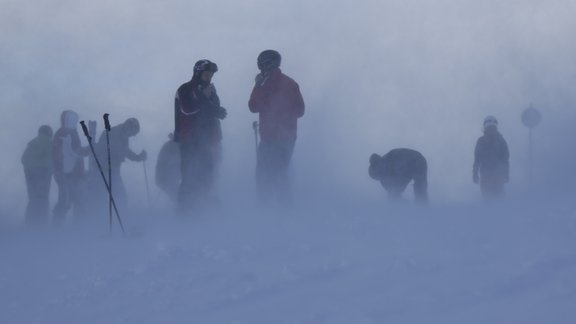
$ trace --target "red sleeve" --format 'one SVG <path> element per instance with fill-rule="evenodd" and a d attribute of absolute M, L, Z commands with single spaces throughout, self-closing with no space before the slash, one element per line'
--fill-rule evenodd
<path fill-rule="evenodd" d="M 265 91 L 263 86 L 254 86 L 249 101 L 249 107 L 250 111 L 254 113 L 258 113 L 262 111 L 265 106 L 266 100 L 266 91 Z"/>

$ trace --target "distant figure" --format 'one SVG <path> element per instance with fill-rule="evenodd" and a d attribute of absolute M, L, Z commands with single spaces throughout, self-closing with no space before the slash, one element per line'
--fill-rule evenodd
<path fill-rule="evenodd" d="M 405 148 L 398 148 L 390 151 L 384 155 L 372 154 L 370 157 L 369 175 L 372 179 L 380 181 L 391 200 L 400 200 L 402 194 L 410 182 L 413 181 L 414 194 L 416 202 L 424 204 L 428 202 L 427 183 L 427 162 L 423 155 L 417 151 Z"/>
<path fill-rule="evenodd" d="M 180 185 L 178 197 L 178 208 L 180 212 L 185 213 L 200 202 L 207 202 L 215 182 L 221 157 L 221 146 L 222 134 L 220 121 L 226 117 L 227 113 L 226 109 L 221 107 L 219 98 L 212 80 L 213 76 L 218 70 L 217 64 L 203 58 L 195 63 L 192 79 L 178 87 L 175 98 L 175 123 L 174 140 L 180 144 L 181 170 L 182 181 Z"/>
<path fill-rule="evenodd" d="M 173 139 L 173 134 L 171 133 L 168 141 L 164 143 L 158 155 L 155 171 L 155 184 L 169 197 L 171 201 L 176 202 L 177 200 L 181 177 L 180 162 L 180 147 Z"/>
<path fill-rule="evenodd" d="M 126 189 L 121 174 L 120 169 L 122 164 L 126 159 L 138 162 L 146 160 L 147 154 L 144 149 L 138 154 L 132 151 L 129 144 L 129 139 L 140 132 L 140 128 L 139 121 L 135 118 L 129 118 L 123 123 L 112 127 L 108 134 L 110 144 L 111 174 L 112 178 L 111 183 L 111 187 L 114 200 L 118 207 L 126 203 L 127 195 Z M 108 163 L 107 142 L 106 135 L 107 131 L 103 131 L 95 148 L 95 150 L 107 180 L 108 178 Z M 107 196 L 108 194 L 103 183 L 100 187 Z"/>
<path fill-rule="evenodd" d="M 38 135 L 28 143 L 21 160 L 24 170 L 28 196 L 28 202 L 25 214 L 25 222 L 29 225 L 44 225 L 48 223 L 49 219 L 49 198 L 50 188 L 53 172 L 52 142 L 53 132 L 52 128 L 47 125 L 42 125 L 38 131 Z"/>
<path fill-rule="evenodd" d="M 85 174 L 84 163 L 84 157 L 88 155 L 90 151 L 88 147 L 82 147 L 77 129 L 78 121 L 78 114 L 70 110 L 62 111 L 61 118 L 61 126 L 54 135 L 53 144 L 53 154 L 54 176 L 58 189 L 58 199 L 53 211 L 53 224 L 58 226 L 64 223 L 66 214 L 72 208 L 75 219 L 81 218 L 85 212 L 84 198 L 84 178 Z"/>
<path fill-rule="evenodd" d="M 249 101 L 250 112 L 259 114 L 259 132 L 261 140 L 257 149 L 256 179 L 259 195 L 263 202 L 278 202 L 285 203 L 291 201 L 291 194 L 288 171 L 297 136 L 297 120 L 304 115 L 305 105 L 298 85 L 294 80 L 282 73 L 280 68 L 281 58 L 280 54 L 274 50 L 265 50 L 258 55 L 257 65 L 260 72 L 256 77 L 254 86 Z"/>
<path fill-rule="evenodd" d="M 473 170 L 473 182 L 480 185 L 482 195 L 485 201 L 490 201 L 504 197 L 504 186 L 509 180 L 509 151 L 506 141 L 498 130 L 498 123 L 495 117 L 491 116 L 487 116 L 484 121 L 483 125 L 484 135 L 478 139 L 475 148 Z"/>

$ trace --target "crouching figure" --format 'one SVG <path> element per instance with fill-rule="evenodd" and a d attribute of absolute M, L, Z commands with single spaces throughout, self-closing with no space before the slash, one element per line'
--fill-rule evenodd
<path fill-rule="evenodd" d="M 401 199 L 402 194 L 410 182 L 413 181 L 414 195 L 416 202 L 423 204 L 428 203 L 427 182 L 427 162 L 423 155 L 417 151 L 405 148 L 396 148 L 381 156 L 375 153 L 370 156 L 369 174 L 372 179 L 380 181 L 382 185 L 387 192 L 390 200 L 397 201 Z"/>

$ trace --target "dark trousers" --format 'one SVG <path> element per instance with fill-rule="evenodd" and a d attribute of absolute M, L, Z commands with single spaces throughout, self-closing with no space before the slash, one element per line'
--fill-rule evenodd
<path fill-rule="evenodd" d="M 25 213 L 25 222 L 29 225 L 40 225 L 47 224 L 49 219 L 49 195 L 52 176 L 52 170 L 49 168 L 29 168 L 24 170 L 27 188 L 28 200 Z"/>
<path fill-rule="evenodd" d="M 480 186 L 482 195 L 484 200 L 488 202 L 491 201 L 495 201 L 504 198 L 504 181 L 495 177 L 482 177 L 481 175 L 480 182 Z"/>
<path fill-rule="evenodd" d="M 286 203 L 291 201 L 291 191 L 288 171 L 295 144 L 295 140 L 262 140 L 258 146 L 257 155 L 256 177 L 259 195 L 263 202 L 277 202 Z"/>
<path fill-rule="evenodd" d="M 181 166 L 181 170 L 182 178 L 178 195 L 178 203 L 180 211 L 186 211 L 200 202 L 205 202 L 213 187 L 216 177 L 218 166 L 220 162 L 221 149 L 219 143 L 214 144 L 198 143 L 188 143 L 184 142 L 180 144 Z"/>
<path fill-rule="evenodd" d="M 85 211 L 83 201 L 83 180 L 82 176 L 67 174 L 56 176 L 55 177 L 58 189 L 58 200 L 53 210 L 53 217 L 52 221 L 54 225 L 61 225 L 65 220 L 66 215 L 72 208 L 75 219 L 80 219 Z"/>

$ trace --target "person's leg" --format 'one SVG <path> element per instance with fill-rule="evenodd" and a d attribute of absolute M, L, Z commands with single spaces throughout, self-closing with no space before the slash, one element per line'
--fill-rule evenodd
<path fill-rule="evenodd" d="M 67 175 L 61 175 L 55 178 L 57 184 L 58 192 L 58 198 L 57 202 L 54 207 L 52 213 L 52 221 L 53 225 L 58 226 L 62 225 L 64 222 L 66 214 L 70 208 L 71 204 L 70 199 L 70 195 L 69 180 Z"/>

